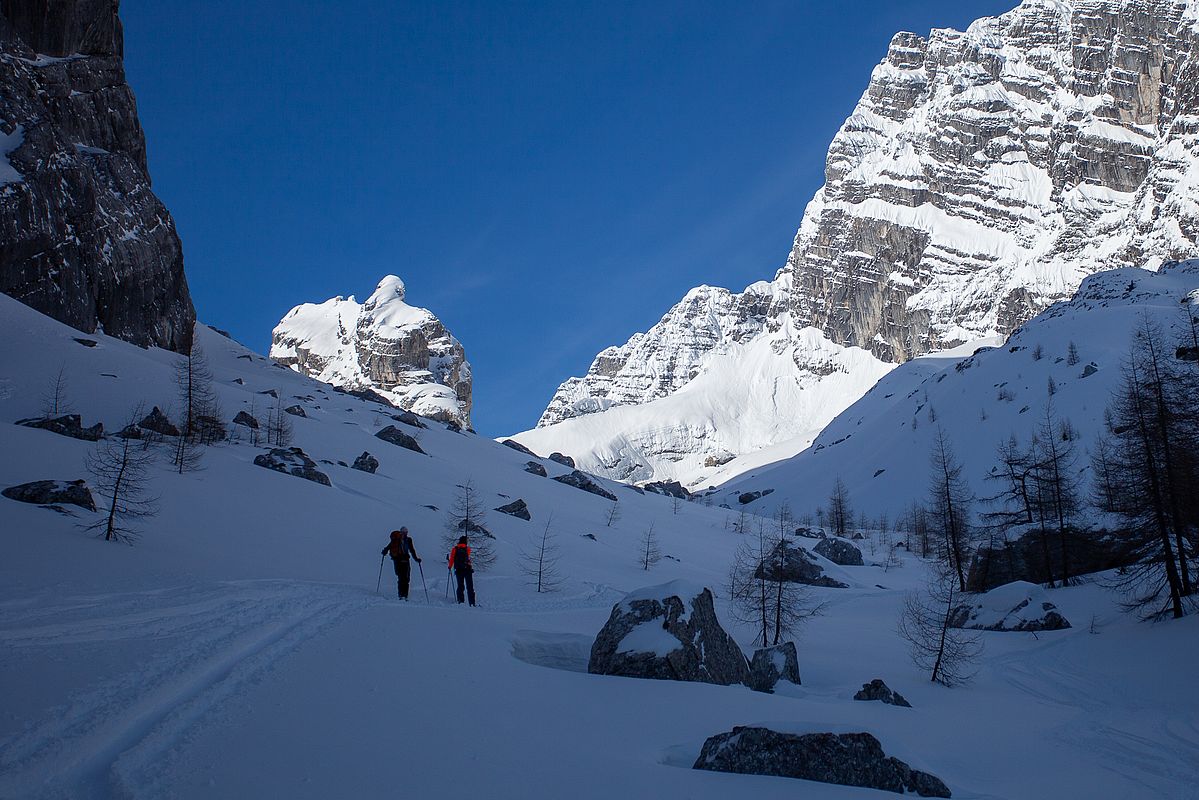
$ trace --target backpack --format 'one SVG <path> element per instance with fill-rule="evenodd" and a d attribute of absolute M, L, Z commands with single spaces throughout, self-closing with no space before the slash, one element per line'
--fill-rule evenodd
<path fill-rule="evenodd" d="M 468 545 L 456 544 L 453 550 L 453 565 L 456 570 L 467 570 L 471 568 L 470 559 L 470 550 Z"/>

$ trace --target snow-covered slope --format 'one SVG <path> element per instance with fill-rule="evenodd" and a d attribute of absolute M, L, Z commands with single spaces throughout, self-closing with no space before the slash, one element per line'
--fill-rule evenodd
<path fill-rule="evenodd" d="M 995 448 L 1013 434 L 1024 447 L 1043 419 L 1052 381 L 1054 413 L 1074 427 L 1081 455 L 1080 478 L 1090 474 L 1085 451 L 1104 424 L 1104 413 L 1112 393 L 1122 377 L 1121 364 L 1130 352 L 1134 330 L 1147 318 L 1161 327 L 1170 341 L 1191 334 L 1186 311 L 1199 318 L 1199 260 L 1164 265 L 1160 272 L 1124 267 L 1088 277 L 1072 299 L 1057 303 L 1017 330 L 1002 346 L 983 349 L 971 356 L 963 352 L 914 359 L 895 369 L 827 427 L 801 455 L 765 468 L 751 470 L 720 487 L 719 500 L 734 505 L 740 492 L 770 488 L 776 491 L 751 504 L 756 513 L 770 513 L 785 501 L 798 513 L 813 512 L 826 504 L 834 480 L 844 479 L 854 506 L 872 517 L 885 512 L 893 517 L 927 494 L 929 457 L 937 428 L 943 429 L 963 467 L 963 476 L 980 498 L 994 493 L 984 480 L 996 463 Z M 1079 363 L 1070 364 L 1070 343 L 1077 348 Z"/>
<path fill-rule="evenodd" d="M 719 360 L 729 360 L 727 385 L 771 393 L 750 368 L 738 369 L 736 345 L 781 331 L 817 328 L 831 344 L 866 349 L 888 364 L 990 336 L 1005 335 L 1054 301 L 1068 296 L 1088 273 L 1120 265 L 1149 265 L 1199 255 L 1199 54 L 1195 1 L 1146 3 L 1141 0 L 1028 0 L 1006 15 L 978 20 L 967 31 L 935 30 L 926 38 L 906 32 L 896 35 L 855 110 L 829 145 L 825 184 L 807 207 L 787 263 L 770 283 L 757 283 L 738 294 L 708 287 L 693 290 L 652 329 L 598 355 L 585 376 L 564 382 L 538 423 L 548 449 L 564 449 L 576 439 L 574 428 L 555 424 L 616 406 L 642 404 L 674 393 Z M 690 441 L 675 436 L 641 452 L 656 477 L 686 475 L 694 456 L 702 462 L 728 444 L 720 435 Z M 645 440 L 654 411 L 613 418 L 595 448 L 609 452 L 612 440 Z M 820 406 L 843 409 L 858 398 L 841 386 L 826 388 Z M 575 458 L 597 467 L 601 456 L 576 449 Z M 768 380 L 788 370 L 782 365 L 766 371 Z M 798 351 L 779 347 L 780 361 Z M 711 428 L 723 434 L 721 419 L 711 419 Z"/>
<path fill-rule="evenodd" d="M 384 277 L 366 303 L 359 304 L 354 297 L 335 297 L 318 304 L 305 303 L 292 309 L 272 332 L 271 357 L 301 373 L 347 390 L 374 390 L 398 407 L 426 416 L 470 426 L 471 397 L 471 371 L 461 344 L 430 311 L 405 303 L 405 285 L 399 277 L 392 275 Z"/>
<path fill-rule="evenodd" d="M 719 800 L 733 796 L 865 800 L 877 791 L 689 770 L 707 736 L 758 722 L 801 732 L 870 731 L 890 753 L 945 780 L 957 797 L 1058 797 L 1185 798 L 1199 779 L 1196 738 L 1188 698 L 1199 640 L 1194 619 L 1148 627 L 1119 612 L 1116 598 L 1092 583 L 1052 593 L 1053 602 L 1076 627 L 1032 636 L 985 632 L 987 655 L 975 684 L 950 691 L 931 684 L 911 663 L 894 627 L 897 608 L 926 571 L 917 558 L 895 566 L 829 567 L 852 588 L 812 590 L 829 608 L 803 630 L 799 646 L 803 686 L 782 685 L 773 696 L 731 687 L 587 675 L 589 644 L 626 591 L 677 579 L 714 588 L 718 615 L 745 649 L 755 632 L 734 624 L 721 588 L 739 538 L 726 526 L 728 511 L 649 495 L 611 484 L 625 514 L 608 527 L 610 501 L 523 471 L 526 454 L 434 423 L 412 431 L 428 456 L 390 445 L 372 435 L 393 410 L 330 390 L 201 327 L 196 335 L 210 362 L 226 416 L 262 409 L 275 398 L 304 407 L 307 417 L 294 417 L 295 440 L 332 479 L 329 487 L 256 467 L 246 437 L 205 450 L 202 470 L 179 475 L 162 463 L 150 475 L 161 508 L 133 547 L 101 541 L 79 529 L 92 512 L 64 514 L 0 497 L 0 797 L 387 797 L 398 790 L 424 797 L 454 791 L 468 796 L 539 798 L 685 797 Z M 119 428 L 133 403 L 171 404 L 175 355 L 97 335 L 80 344 L 78 333 L 0 295 L 0 487 L 35 479 L 83 477 L 88 443 L 10 423 L 39 411 L 39 397 L 62 368 L 67 399 L 85 419 Z M 481 609 L 447 602 L 441 533 L 445 510 L 468 479 L 491 507 L 520 496 L 530 504 L 533 522 L 489 512 L 499 561 L 478 579 Z M 524 581 L 518 554 L 552 517 L 566 583 L 557 594 L 537 595 Z M 387 532 L 402 523 L 413 532 L 429 594 L 427 602 L 418 571 L 411 603 L 394 601 L 390 567 L 378 563 Z M 902 709 L 850 699 L 864 682 L 881 676 L 916 707 Z M 647 573 L 636 564 L 640 534 L 652 523 L 667 556 Z M 374 475 L 341 466 L 365 449 L 382 462 Z M 1144 680 L 1144 663 L 1156 664 L 1153 681 Z M 551 477 L 566 470 L 543 462 Z"/>

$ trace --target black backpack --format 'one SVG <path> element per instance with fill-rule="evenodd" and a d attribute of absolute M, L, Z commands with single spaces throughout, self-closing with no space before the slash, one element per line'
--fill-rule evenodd
<path fill-rule="evenodd" d="M 454 546 L 453 557 L 453 562 L 455 570 L 466 570 L 470 568 L 469 549 L 466 545 L 459 544 Z"/>

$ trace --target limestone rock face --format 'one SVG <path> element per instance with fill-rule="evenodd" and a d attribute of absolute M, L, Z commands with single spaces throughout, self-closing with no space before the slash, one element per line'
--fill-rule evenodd
<path fill-rule="evenodd" d="M 728 685 L 745 682 L 749 675 L 746 659 L 736 642 L 721 626 L 716 616 L 711 590 L 677 581 L 635 591 L 614 607 L 608 621 L 597 636 L 591 650 L 588 671 L 594 674 L 700 682 Z"/>
<path fill-rule="evenodd" d="M 142 345 L 184 350 L 191 344 L 195 315 L 183 269 L 182 249 L 172 218 L 152 191 L 147 169 L 145 140 L 123 69 L 123 38 L 116 0 L 28 0 L 0 2 L 0 290 L 47 315 L 90 334 L 101 327 L 108 334 Z"/>
<path fill-rule="evenodd" d="M 938 28 L 925 37 L 906 32 L 895 35 L 856 107 L 828 147 L 824 185 L 808 204 L 786 263 L 770 282 L 755 283 L 740 293 L 704 286 L 691 291 L 652 328 L 598 354 L 586 375 L 563 382 L 534 430 L 518 437 L 537 452 L 568 446 L 580 468 L 617 478 L 679 477 L 693 487 L 718 470 L 729 454 L 741 454 L 802 435 L 801 424 L 817 429 L 857 399 L 873 382 L 831 379 L 897 364 L 927 352 L 1010 332 L 1055 301 L 1069 296 L 1089 274 L 1116 266 L 1154 264 L 1199 255 L 1199 13 L 1192 3 L 1133 0 L 1026 1 L 1005 15 L 977 20 L 965 31 Z M 759 420 L 781 396 L 790 421 L 771 428 Z M 667 430 L 662 420 L 686 418 L 680 409 L 662 404 L 685 398 L 693 416 Z M 873 360 L 855 360 L 836 348 L 863 349 Z M 808 392 L 794 398 L 781 394 L 798 381 Z M 719 416 L 723 400 L 740 411 L 733 419 Z M 581 417 L 606 417 L 582 426 Z"/>
<path fill-rule="evenodd" d="M 292 309 L 273 331 L 270 356 L 280 363 L 306 375 L 350 391 L 371 390 L 399 408 L 422 416 L 470 427 L 472 373 L 461 344 L 430 311 L 407 304 L 404 282 L 396 276 L 385 276 L 367 302 L 359 304 L 354 297 L 336 297 L 319 304 L 303 304 Z"/>

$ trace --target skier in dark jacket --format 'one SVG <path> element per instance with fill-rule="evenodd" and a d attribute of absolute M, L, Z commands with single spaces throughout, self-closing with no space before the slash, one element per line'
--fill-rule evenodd
<path fill-rule="evenodd" d="M 410 575 L 410 559 L 414 559 L 421 564 L 421 560 L 416 552 L 406 527 L 402 527 L 397 531 L 393 531 L 390 536 L 390 542 L 381 550 L 381 555 L 391 555 L 397 580 L 398 594 L 400 599 L 407 600 L 409 591 Z"/>
<path fill-rule="evenodd" d="M 459 604 L 464 603 L 464 591 L 469 600 L 469 605 L 473 607 L 476 603 L 475 590 L 473 584 L 473 566 L 471 560 L 471 552 L 466 535 L 459 537 L 458 543 L 451 549 L 449 556 L 449 568 L 455 572 L 457 587 L 457 600 Z"/>

